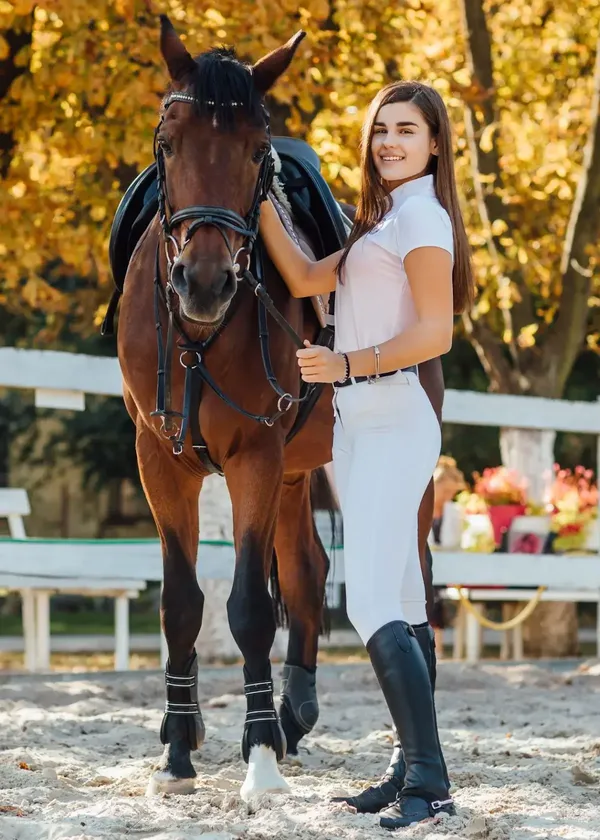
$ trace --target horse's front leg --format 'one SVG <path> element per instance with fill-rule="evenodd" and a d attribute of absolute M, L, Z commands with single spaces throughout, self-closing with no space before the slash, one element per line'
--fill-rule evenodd
<path fill-rule="evenodd" d="M 196 566 L 199 533 L 198 518 L 198 499 L 203 479 L 177 460 L 168 446 L 149 429 L 143 427 L 138 429 L 136 448 L 143 487 L 158 530 L 162 546 L 164 579 L 161 600 L 161 622 L 167 642 L 169 657 L 165 670 L 166 704 L 160 735 L 165 750 L 148 786 L 148 794 L 164 793 L 188 793 L 194 791 L 196 774 L 189 753 L 203 744 L 205 732 L 198 700 L 198 664 L 194 645 L 201 626 L 204 598 L 197 581 Z"/>
<path fill-rule="evenodd" d="M 242 757 L 248 765 L 247 775 L 241 789 L 241 796 L 246 801 L 255 795 L 267 791 L 290 791 L 276 764 L 285 756 L 286 744 L 274 703 L 270 656 L 276 630 L 273 602 L 268 590 L 268 579 L 272 558 L 275 528 L 280 500 L 283 474 L 283 453 L 278 457 L 277 444 L 272 433 L 262 441 L 262 448 L 255 440 L 253 449 L 229 458 L 225 466 L 225 474 L 232 501 L 236 562 L 232 590 L 227 606 L 231 632 L 244 658 L 244 679 L 247 709 L 242 742 Z"/>
<path fill-rule="evenodd" d="M 319 714 L 316 686 L 316 670 L 319 634 L 322 623 L 325 589 L 329 561 L 314 524 L 310 496 L 310 472 L 285 476 L 275 539 L 280 588 L 289 615 L 289 638 L 287 655 L 283 671 L 281 698 L 281 721 L 286 737 L 289 755 L 297 754 L 299 741 L 314 728 Z"/>

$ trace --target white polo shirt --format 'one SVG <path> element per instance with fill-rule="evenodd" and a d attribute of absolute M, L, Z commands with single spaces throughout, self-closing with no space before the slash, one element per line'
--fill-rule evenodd
<path fill-rule="evenodd" d="M 350 250 L 343 272 L 344 283 L 337 283 L 335 307 L 335 350 L 349 352 L 380 344 L 394 337 L 416 321 L 416 313 L 404 263 L 407 254 L 416 248 L 429 246 L 440 247 L 454 255 L 452 226 L 449 215 L 439 202 L 435 194 L 433 175 L 427 175 L 401 185 L 390 192 L 394 205 L 374 229 L 359 239 Z"/>

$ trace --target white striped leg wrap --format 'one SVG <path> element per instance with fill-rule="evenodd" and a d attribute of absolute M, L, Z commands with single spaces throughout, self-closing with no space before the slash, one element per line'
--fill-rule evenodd
<path fill-rule="evenodd" d="M 183 676 L 173 675 L 165 671 L 165 681 L 167 688 L 167 699 L 165 705 L 165 713 L 181 715 L 194 715 L 200 712 L 199 706 L 197 702 L 185 703 L 175 703 L 169 700 L 169 689 L 186 689 L 191 691 L 196 685 L 196 674 Z"/>
<path fill-rule="evenodd" d="M 245 721 L 246 725 L 259 722 L 275 722 L 278 720 L 276 711 L 273 702 L 273 681 L 267 681 L 249 684 L 245 684 L 244 689 L 246 697 L 261 695 L 265 695 L 264 702 L 265 708 L 257 709 L 251 711 L 247 711 Z"/>

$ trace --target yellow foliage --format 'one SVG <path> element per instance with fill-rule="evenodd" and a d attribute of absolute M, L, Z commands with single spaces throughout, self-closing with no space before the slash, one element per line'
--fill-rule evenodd
<path fill-rule="evenodd" d="M 113 212 L 127 184 L 151 159 L 157 104 L 167 82 L 158 47 L 158 12 L 168 12 L 194 55 L 221 42 L 237 46 L 241 57 L 253 62 L 303 27 L 308 33 L 288 71 L 273 92 L 273 98 L 288 109 L 287 130 L 311 143 L 321 156 L 324 173 L 339 199 L 354 203 L 360 184 L 358 139 L 366 107 L 382 85 L 395 78 L 416 78 L 435 85 L 448 105 L 456 141 L 458 179 L 481 296 L 477 311 L 501 336 L 504 326 L 500 311 L 509 309 L 518 295 L 508 278 L 521 277 L 535 294 L 541 325 L 551 319 L 560 287 L 560 265 L 569 217 L 582 170 L 583 152 L 592 121 L 593 67 L 600 27 L 600 0 L 567 0 L 553 5 L 515 0 L 485 6 L 492 45 L 494 120 L 475 139 L 483 153 L 497 152 L 501 173 L 474 172 L 465 126 L 465 104 L 480 110 L 488 95 L 466 62 L 461 4 L 452 0 L 376 0 L 223 0 L 199 3 L 191 0 L 151 0 L 152 15 L 145 0 L 0 0 L 0 61 L 8 55 L 8 33 L 23 29 L 35 4 L 32 45 L 21 50 L 17 63 L 24 69 L 0 104 L 0 131 L 15 134 L 9 171 L 0 185 L 2 220 L 0 227 L 0 295 L 17 307 L 17 288 L 24 305 L 60 310 L 78 299 L 66 300 L 43 280 L 45 265 L 61 260 L 67 272 L 89 273 L 99 287 L 95 297 L 87 295 L 81 316 L 90 330 L 108 291 L 107 243 Z M 506 218 L 483 219 L 474 186 L 488 194 L 495 193 Z M 536 332 L 526 327 L 515 337 L 519 347 L 528 347 Z M 591 266 L 600 259 L 600 245 L 593 241 L 588 256 Z"/>

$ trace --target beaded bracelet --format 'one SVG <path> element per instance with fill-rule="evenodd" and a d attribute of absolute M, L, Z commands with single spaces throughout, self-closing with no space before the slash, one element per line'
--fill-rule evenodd
<path fill-rule="evenodd" d="M 350 365 L 347 353 L 339 353 L 340 357 L 341 355 L 345 362 L 345 374 L 343 378 L 337 381 L 341 384 L 345 382 L 350 378 Z"/>

